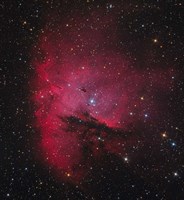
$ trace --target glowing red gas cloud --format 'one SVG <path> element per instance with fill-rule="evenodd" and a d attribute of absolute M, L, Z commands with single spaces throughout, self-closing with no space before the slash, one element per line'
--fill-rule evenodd
<path fill-rule="evenodd" d="M 37 58 L 41 57 L 42 59 L 35 59 L 33 63 L 36 71 L 34 79 L 34 94 L 33 98 L 37 108 L 35 112 L 36 122 L 40 129 L 41 137 L 39 148 L 41 149 L 43 158 L 61 177 L 66 177 L 75 181 L 81 181 L 88 173 L 90 166 L 94 159 L 98 159 L 102 154 L 107 153 L 115 154 L 123 159 L 128 153 L 128 152 L 137 141 L 137 136 L 132 133 L 137 126 L 148 121 L 151 123 L 156 118 L 159 111 L 159 106 L 157 102 L 154 98 L 160 91 L 166 91 L 172 74 L 172 70 L 149 70 L 137 69 L 130 59 L 120 51 L 118 50 L 117 45 L 119 41 L 117 25 L 114 16 L 96 15 L 92 14 L 90 16 L 84 17 L 73 18 L 67 22 L 63 21 L 56 25 L 52 31 L 46 28 L 44 33 L 40 37 L 38 44 L 38 49 L 35 53 Z"/>

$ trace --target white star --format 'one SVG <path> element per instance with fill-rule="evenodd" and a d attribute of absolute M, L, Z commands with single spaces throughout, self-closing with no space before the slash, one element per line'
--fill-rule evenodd
<path fill-rule="evenodd" d="M 124 161 L 127 162 L 128 162 L 128 157 L 124 157 Z"/>
<path fill-rule="evenodd" d="M 178 174 L 177 172 L 174 172 L 174 175 L 175 177 L 179 175 Z"/>

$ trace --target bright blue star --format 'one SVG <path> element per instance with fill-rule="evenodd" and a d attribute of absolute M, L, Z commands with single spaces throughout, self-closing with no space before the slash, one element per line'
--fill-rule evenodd
<path fill-rule="evenodd" d="M 94 106 L 96 105 L 96 102 L 94 98 L 91 98 L 89 101 L 90 104 Z"/>
<path fill-rule="evenodd" d="M 177 143 L 173 142 L 170 144 L 174 147 L 177 145 L 175 144 Z"/>

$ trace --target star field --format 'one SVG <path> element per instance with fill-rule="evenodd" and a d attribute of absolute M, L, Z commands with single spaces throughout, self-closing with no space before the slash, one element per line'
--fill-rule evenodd
<path fill-rule="evenodd" d="M 0 139 L 1 153 L 0 167 L 1 171 L 0 192 L 0 199 L 63 199 L 70 200 L 129 199 L 136 200 L 147 199 L 180 200 L 184 199 L 184 155 L 183 139 L 184 122 L 183 118 L 184 110 L 183 78 L 184 50 L 183 40 L 184 22 L 184 5 L 182 1 L 108 1 L 85 0 L 69 1 L 35 0 L 30 2 L 17 0 L 19 1 L 4 1 L 0 2 L 1 67 L 1 130 Z"/>

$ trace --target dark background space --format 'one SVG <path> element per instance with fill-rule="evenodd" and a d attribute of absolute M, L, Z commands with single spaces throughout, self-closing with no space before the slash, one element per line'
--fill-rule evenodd
<path fill-rule="evenodd" d="M 86 1 L 78 0 L 74 1 L 44 0 L 9 0 L 0 2 L 0 48 L 1 100 L 1 117 L 0 121 L 1 125 L 0 138 L 0 199 L 9 199 L 13 200 L 30 199 L 59 199 L 63 200 L 88 199 L 130 199 L 157 199 L 180 200 L 184 199 L 184 154 L 183 139 L 184 121 L 183 117 L 184 113 L 183 77 L 184 67 L 184 1 L 131 1 L 102 1 L 92 0 Z M 39 130 L 34 129 L 34 119 L 33 112 L 34 106 L 31 101 L 30 79 L 34 74 L 34 68 L 31 64 L 32 56 L 32 49 L 36 44 L 40 33 L 42 32 L 45 25 L 52 26 L 52 24 L 47 24 L 47 18 L 59 19 L 72 16 L 73 12 L 87 12 L 90 7 L 97 9 L 100 6 L 106 6 L 109 12 L 114 12 L 110 10 L 110 6 L 123 8 L 122 21 L 119 22 L 120 28 L 120 33 L 123 32 L 126 42 L 122 42 L 119 48 L 130 58 L 136 62 L 138 67 L 144 68 L 143 62 L 148 62 L 161 65 L 165 68 L 172 66 L 179 74 L 177 82 L 177 86 L 170 101 L 172 117 L 165 120 L 167 129 L 173 133 L 172 138 L 176 142 L 176 146 L 173 151 L 172 145 L 163 142 L 163 148 L 167 150 L 167 155 L 163 159 L 173 161 L 172 168 L 168 170 L 166 161 L 162 166 L 163 170 L 168 171 L 168 177 L 163 177 L 161 173 L 159 179 L 154 179 L 154 174 L 150 173 L 150 177 L 144 177 L 144 173 L 141 173 L 141 166 L 147 166 L 146 170 L 149 171 L 149 160 L 154 158 L 149 150 L 149 155 L 147 163 L 142 163 L 141 158 L 139 164 L 131 167 L 125 165 L 117 158 L 111 155 L 107 155 L 103 157 L 100 163 L 94 163 L 94 171 L 90 179 L 82 184 L 87 186 L 84 188 L 71 183 L 65 183 L 58 179 L 53 175 L 51 167 L 47 167 L 37 159 L 35 154 L 39 153 L 34 144 L 39 140 Z M 148 49 L 152 56 L 150 59 L 145 59 L 144 49 Z M 117 167 L 119 170 L 113 170 Z"/>

